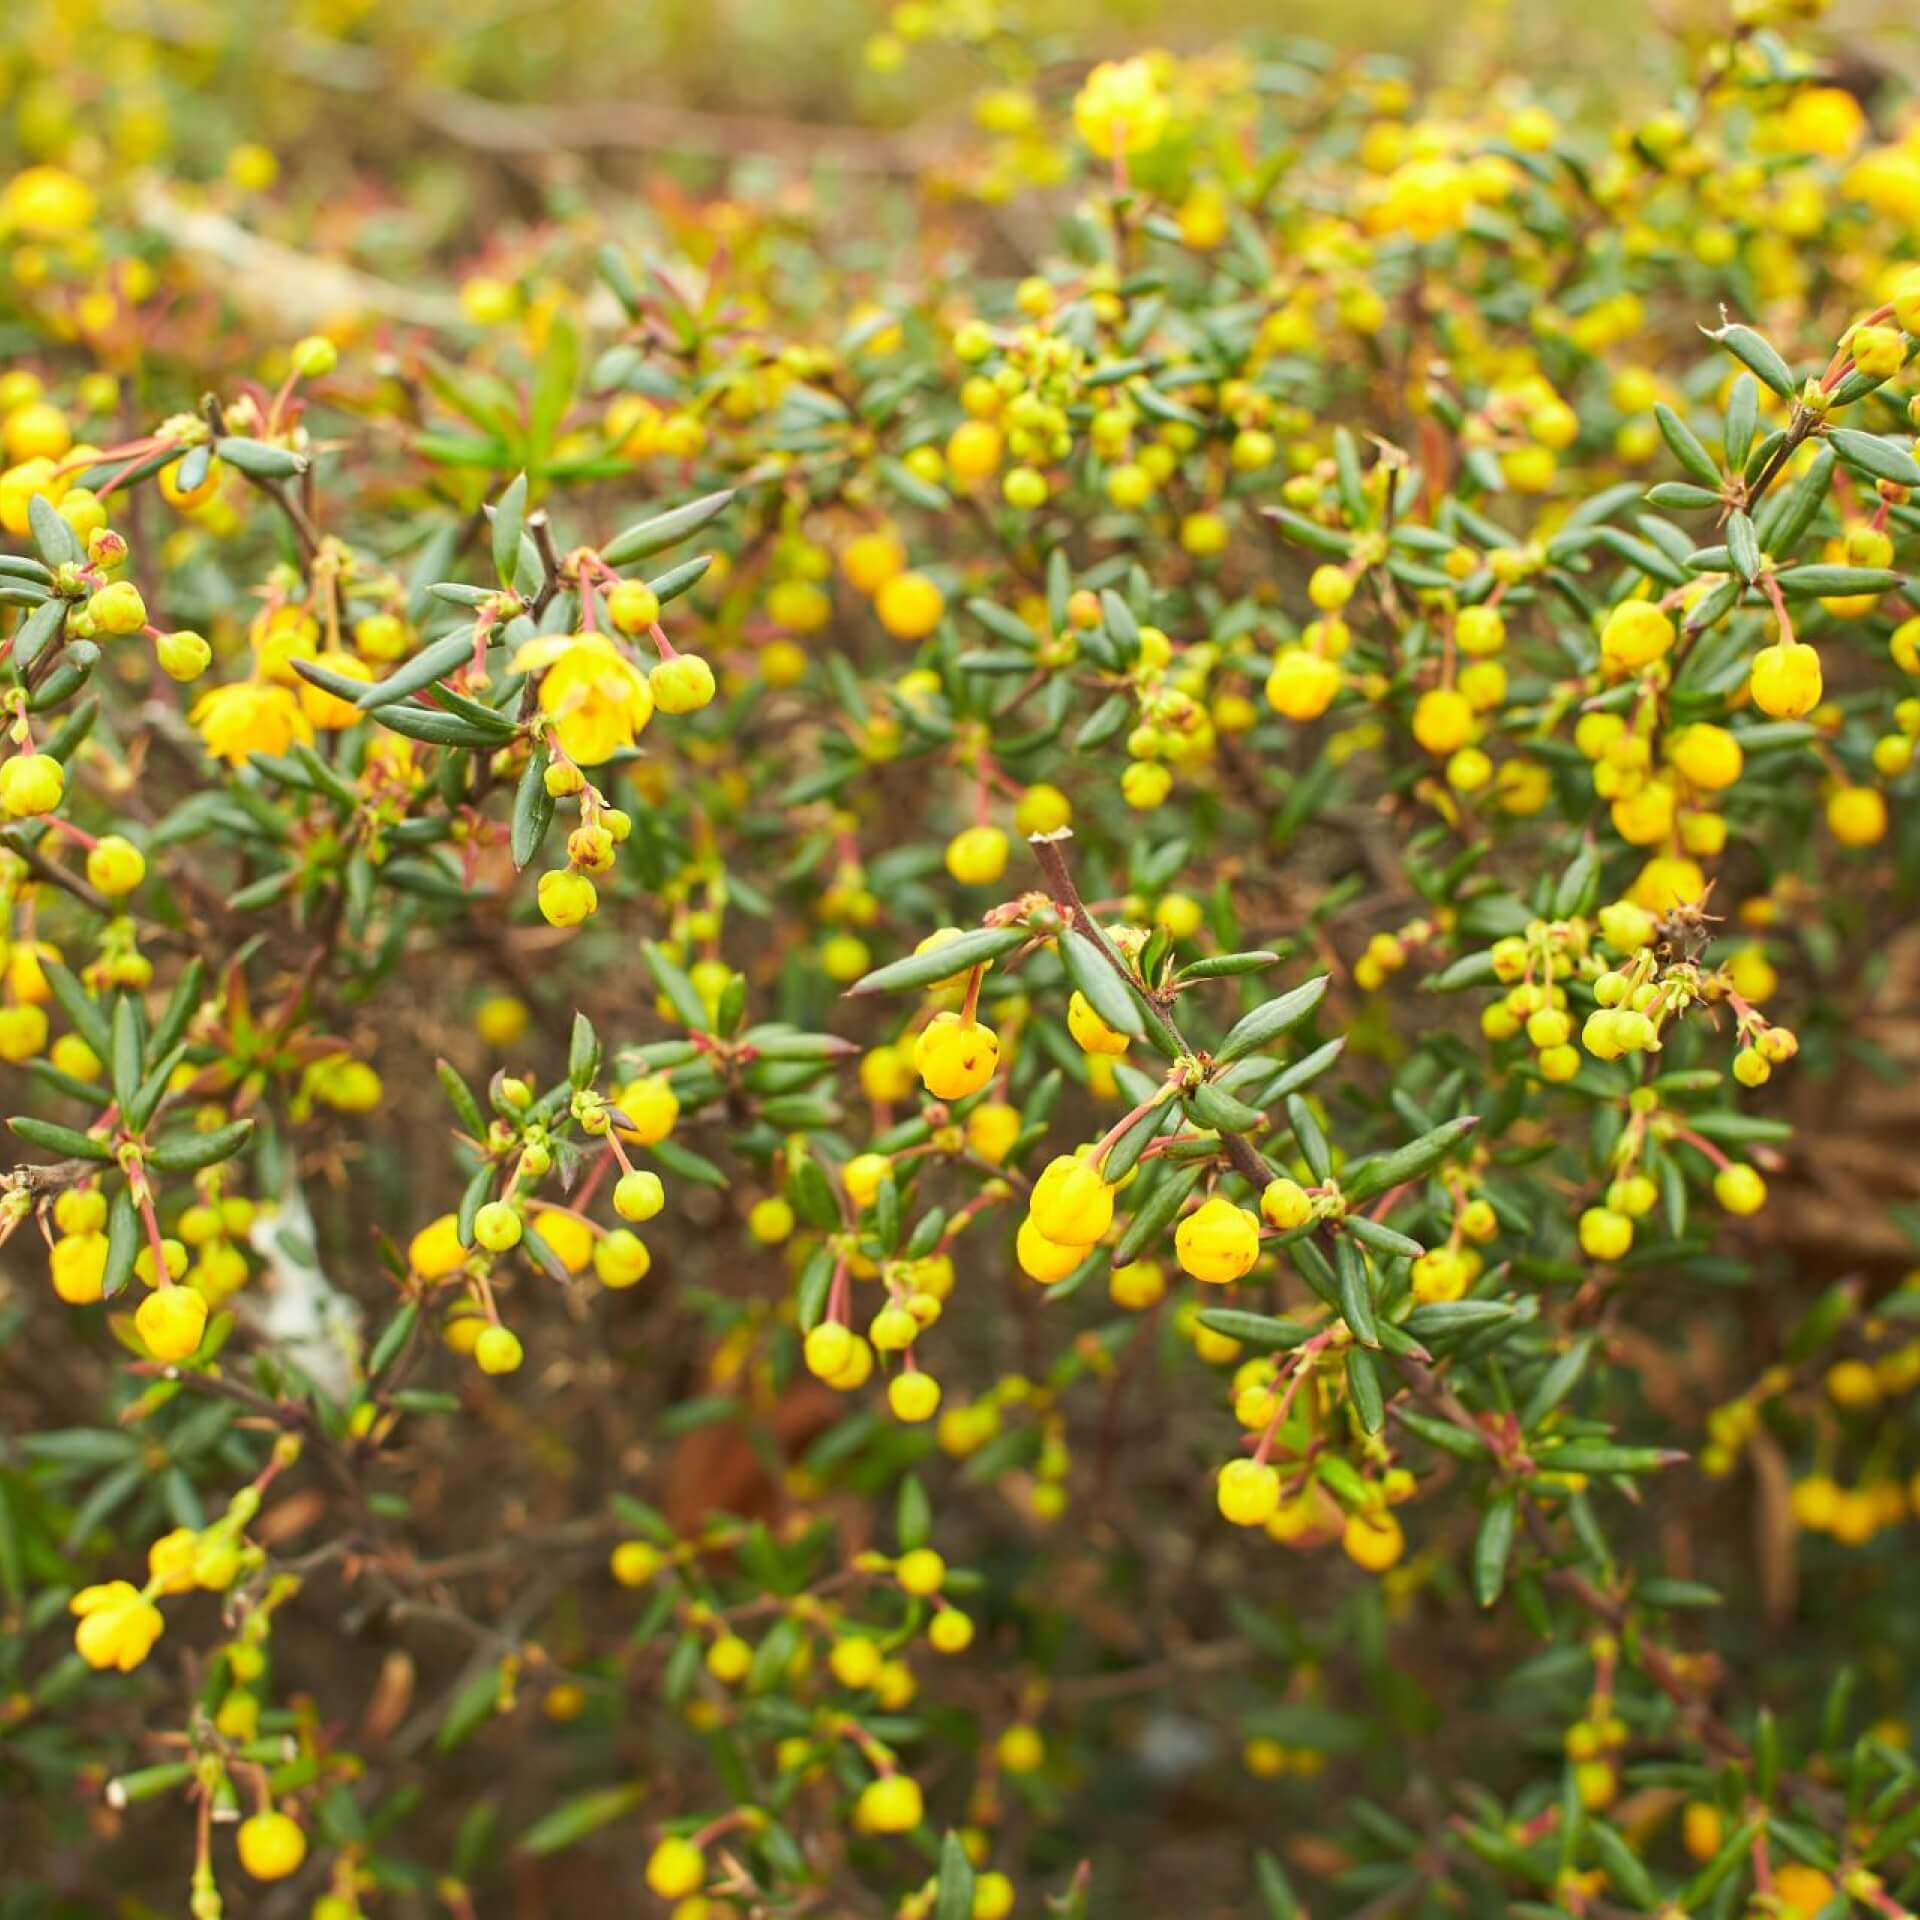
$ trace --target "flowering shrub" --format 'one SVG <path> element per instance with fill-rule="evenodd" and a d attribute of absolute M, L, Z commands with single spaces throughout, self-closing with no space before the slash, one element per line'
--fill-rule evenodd
<path fill-rule="evenodd" d="M 1792 1126 L 1819 1088 L 1835 1136 L 1887 1071 L 1915 878 L 1920 113 L 1892 87 L 1836 81 L 1810 4 L 1753 0 L 1683 56 L 1684 92 L 1598 120 L 1515 78 L 1426 104 L 1393 66 L 1290 43 L 1082 62 L 979 7 L 903 4 L 867 51 L 879 71 L 971 62 L 973 137 L 815 196 L 788 165 L 602 207 L 567 175 L 546 210 L 400 282 L 368 271 L 399 187 L 366 182 L 353 269 L 255 143 L 198 190 L 158 185 L 146 162 L 194 148 L 161 104 L 214 81 L 201 47 L 124 35 L 82 116 L 51 75 L 75 12 L 30 5 L 7 28 L 21 142 L 1 185 L 4 1080 L 18 1158 L 0 1181 L 0 1736 L 12 1916 L 142 1910 L 355 1916 L 587 1909 L 993 1920 L 1017 1912 L 1903 1915 L 1920 1891 L 1910 1556 L 1920 1355 L 1896 1189 L 1857 1259 L 1792 1231 L 1825 1145 Z M 402 56 L 349 6 L 312 60 Z M 441 123 L 507 140 L 478 99 L 439 93 Z"/>

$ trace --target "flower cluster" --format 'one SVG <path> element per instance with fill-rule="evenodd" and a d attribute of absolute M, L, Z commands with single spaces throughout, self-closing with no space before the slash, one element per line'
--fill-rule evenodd
<path fill-rule="evenodd" d="M 1489 19 L 1460 27 L 1469 64 L 1424 95 L 1395 61 L 1283 38 L 1071 49 L 1072 9 L 899 0 L 845 84 L 875 119 L 832 129 L 605 102 L 631 57 L 586 0 L 449 31 L 416 1 L 315 0 L 289 32 L 22 0 L 0 33 L 0 1067 L 16 1160 L 0 1173 L 0 1763 L 28 1906 L 226 1908 L 239 1873 L 323 1920 L 575 1903 L 694 1919 L 833 1912 L 927 1920 L 1185 1911 L 1902 1918 L 1920 1904 L 1920 1780 L 1905 1731 L 1920 1648 L 1900 1577 L 1920 1499 L 1913 1073 L 1920 653 L 1920 107 L 1815 0 L 1744 0 L 1677 47 L 1672 101 L 1651 93 L 1653 30 L 1603 119 L 1566 76 L 1504 73 Z M 970 112 L 902 127 L 917 93 L 969 73 Z M 614 171 L 637 138 L 712 149 L 706 164 Z"/>

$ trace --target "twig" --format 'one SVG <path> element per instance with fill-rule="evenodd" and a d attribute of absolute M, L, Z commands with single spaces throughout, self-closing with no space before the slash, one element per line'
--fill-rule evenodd
<path fill-rule="evenodd" d="M 1097 949 L 1127 987 L 1171 1035 L 1183 1054 L 1195 1053 L 1175 1022 L 1137 983 L 1128 967 L 1089 913 L 1067 867 L 1063 846 L 1072 834 L 1064 829 L 1054 835 L 1032 835 L 1029 841 L 1052 898 L 1067 911 L 1072 923 Z M 1240 1134 L 1223 1134 L 1222 1146 L 1235 1170 L 1248 1180 L 1257 1193 L 1265 1189 L 1273 1173 L 1248 1140 Z"/>

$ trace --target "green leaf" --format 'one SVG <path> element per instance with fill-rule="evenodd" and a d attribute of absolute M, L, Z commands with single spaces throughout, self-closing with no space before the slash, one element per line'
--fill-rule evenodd
<path fill-rule="evenodd" d="M 1612 1825 L 1590 1813 L 1586 1821 L 1587 1834 L 1612 1885 L 1620 1890 L 1637 1911 L 1652 1912 L 1660 1903 L 1659 1889 L 1637 1851 Z"/>
<path fill-rule="evenodd" d="M 1716 1588 L 1701 1582 L 1663 1577 L 1657 1577 L 1641 1581 L 1635 1590 L 1635 1599 L 1644 1604 L 1667 1609 L 1701 1610 L 1719 1608 L 1725 1604 L 1725 1598 Z"/>
<path fill-rule="evenodd" d="M 9 663 L 22 674 L 61 632 L 67 615 L 69 602 L 56 596 L 45 601 L 25 617 L 15 635 Z"/>
<path fill-rule="evenodd" d="M 935 985 L 958 975 L 983 962 L 991 961 L 1026 943 L 1029 936 L 1023 927 L 976 928 L 925 952 L 916 953 L 871 971 L 846 990 L 848 997 L 883 992 L 905 991 Z"/>
<path fill-rule="evenodd" d="M 213 445 L 219 458 L 251 479 L 280 480 L 304 474 L 310 464 L 308 456 L 249 437 L 229 435 L 216 440 Z"/>
<path fill-rule="evenodd" d="M 1197 1315 L 1198 1323 L 1216 1333 L 1259 1351 L 1291 1351 L 1304 1344 L 1312 1331 L 1296 1322 L 1279 1317 L 1230 1308 L 1201 1309 Z"/>
<path fill-rule="evenodd" d="M 1254 1874 L 1256 1887 L 1269 1920 L 1299 1920 L 1303 1910 L 1278 1859 L 1271 1853 L 1263 1849 L 1254 1854 Z"/>
<path fill-rule="evenodd" d="M 492 552 L 497 575 L 503 588 L 513 588 L 520 555 L 520 541 L 524 527 L 528 488 L 527 475 L 523 472 L 508 485 L 494 509 L 492 529 Z"/>
<path fill-rule="evenodd" d="M 1597 846 L 1590 841 L 1583 844 L 1560 878 L 1553 897 L 1552 908 L 1554 919 L 1566 919 L 1583 912 L 1590 906 L 1597 889 L 1601 862 Z"/>
<path fill-rule="evenodd" d="M 906 502 L 925 511 L 934 512 L 950 511 L 952 504 L 951 497 L 944 488 L 923 478 L 898 459 L 886 455 L 876 462 L 877 469 L 890 487 Z"/>
<path fill-rule="evenodd" d="M 460 631 L 444 637 L 424 647 L 384 680 L 369 686 L 356 686 L 354 701 L 363 711 L 394 704 L 429 685 L 472 661 L 475 646 L 470 632 Z M 391 725 L 390 716 L 381 716 Z"/>
<path fill-rule="evenodd" d="M 796 1290 L 796 1324 L 803 1337 L 824 1319 L 835 1265 L 835 1257 L 831 1246 L 824 1244 L 816 1248 L 802 1274 Z"/>
<path fill-rule="evenodd" d="M 938 1893 L 932 1920 L 972 1920 L 975 1891 L 975 1874 L 962 1842 L 956 1833 L 949 1829 L 942 1842 L 938 1873 Z"/>
<path fill-rule="evenodd" d="M 1299 1095 L 1289 1095 L 1286 1101 L 1286 1111 L 1300 1151 L 1316 1181 L 1323 1182 L 1330 1180 L 1333 1172 L 1331 1153 L 1323 1131 L 1307 1103 Z"/>
<path fill-rule="evenodd" d="M 1440 1418 L 1405 1407 L 1395 1409 L 1398 1423 L 1436 1449 L 1465 1460 L 1479 1460 L 1491 1451 L 1485 1438 Z"/>
<path fill-rule="evenodd" d="M 85 548 L 74 529 L 46 496 L 35 492 L 28 500 L 29 529 L 42 561 L 52 568 L 83 565 L 86 558 Z"/>
<path fill-rule="evenodd" d="M 600 1069 L 601 1045 L 593 1024 L 584 1012 L 576 1011 L 571 1031 L 568 1066 L 568 1079 L 574 1090 L 579 1091 L 589 1087 Z"/>
<path fill-rule="evenodd" d="M 1778 583 L 1787 598 L 1820 598 L 1876 595 L 1895 590 L 1904 584 L 1905 575 L 1891 569 L 1819 564 L 1793 567 L 1777 574 Z"/>
<path fill-rule="evenodd" d="M 1073 742 L 1075 752 L 1088 753 L 1119 734 L 1129 723 L 1135 711 L 1135 703 L 1129 696 L 1116 694 L 1104 701 L 1080 728 Z"/>
<path fill-rule="evenodd" d="M 1202 1083 L 1189 1090 L 1184 1097 L 1187 1110 L 1200 1126 L 1222 1133 L 1246 1133 L 1263 1124 L 1266 1115 L 1260 1109 L 1239 1100 L 1219 1086 L 1211 1083 Z"/>
<path fill-rule="evenodd" d="M 1497 1601 L 1505 1585 L 1518 1516 L 1518 1499 L 1510 1490 L 1496 1495 L 1486 1508 L 1478 1529 L 1472 1555 L 1472 1586 L 1477 1603 L 1483 1608 L 1491 1608 Z"/>
<path fill-rule="evenodd" d="M 786 1197 L 800 1219 L 808 1225 L 821 1230 L 833 1230 L 841 1225 L 840 1211 L 831 1186 L 823 1170 L 810 1154 L 797 1154 L 792 1157 L 785 1186 Z"/>
<path fill-rule="evenodd" d="M 102 1282 L 102 1298 L 111 1299 L 124 1290 L 132 1276 L 142 1237 L 140 1220 L 129 1189 L 123 1185 L 116 1190 L 110 1203 L 107 1226 L 108 1248 Z"/>
<path fill-rule="evenodd" d="M 145 1077 L 131 1102 L 125 1103 L 123 1110 L 125 1124 L 129 1131 L 143 1133 L 166 1092 L 173 1075 L 186 1058 L 187 1049 L 184 1041 L 158 1061 Z"/>
<path fill-rule="evenodd" d="M 1125 657 L 1131 658 L 1137 654 L 1140 642 L 1140 626 L 1131 606 L 1121 595 L 1108 588 L 1102 590 L 1099 596 L 1103 623 L 1106 632 L 1121 648 Z"/>
<path fill-rule="evenodd" d="M 928 1544 L 932 1536 L 932 1507 L 924 1487 L 917 1475 L 909 1474 L 902 1479 L 897 1501 L 896 1528 L 899 1547 L 903 1552 L 915 1550 Z"/>
<path fill-rule="evenodd" d="M 724 489 L 700 497 L 681 506 L 634 524 L 620 533 L 601 550 L 601 559 L 618 568 L 673 546 L 716 518 L 734 499 L 734 489 Z"/>
<path fill-rule="evenodd" d="M 1261 970 L 1279 963 L 1283 955 L 1269 950 L 1251 950 L 1209 957 L 1182 967 L 1176 977 L 1182 981 L 1199 980 L 1237 976 Z"/>
<path fill-rule="evenodd" d="M 1335 1243 L 1335 1266 L 1341 1313 L 1356 1340 L 1364 1347 L 1377 1348 L 1380 1342 L 1373 1306 L 1366 1259 L 1352 1243 L 1342 1236 Z"/>
<path fill-rule="evenodd" d="M 1408 1315 L 1404 1324 L 1408 1331 L 1426 1341 L 1469 1331 L 1477 1331 L 1514 1316 L 1515 1309 L 1510 1302 L 1489 1300 L 1465 1300 L 1456 1302 L 1434 1303 L 1418 1306 Z"/>
<path fill-rule="evenodd" d="M 1397 1186 L 1419 1179 L 1446 1158 L 1479 1124 L 1478 1116 L 1468 1115 L 1448 1121 L 1399 1150 L 1369 1160 L 1351 1171 L 1343 1185 L 1348 1202 L 1362 1202 Z"/>
<path fill-rule="evenodd" d="M 1536 1466 L 1541 1472 L 1595 1474 L 1639 1474 L 1661 1470 L 1684 1462 L 1686 1456 L 1655 1448 L 1573 1443 L 1564 1446 L 1537 1451 L 1534 1456 Z"/>
<path fill-rule="evenodd" d="M 1264 1048 L 1309 1015 L 1319 1004 L 1328 987 L 1328 977 L 1323 973 L 1253 1010 L 1236 1023 L 1213 1054 L 1215 1065 L 1224 1065 Z"/>
<path fill-rule="evenodd" d="M 453 1751 L 495 1715 L 499 1705 L 501 1692 L 501 1674 L 497 1664 L 488 1664 L 475 1673 L 457 1692 L 450 1703 L 435 1737 L 435 1748 L 442 1753 Z"/>
<path fill-rule="evenodd" d="M 369 1378 L 378 1378 L 399 1354 L 406 1344 L 419 1320 L 420 1308 L 418 1301 L 405 1301 L 383 1330 L 368 1359 L 367 1370 Z"/>
<path fill-rule="evenodd" d="M 1141 1037 L 1145 1030 L 1142 1011 L 1134 991 L 1109 962 L 1103 949 L 1076 928 L 1070 927 L 1060 936 L 1059 949 L 1061 961 L 1070 981 L 1107 1026 L 1130 1037 Z"/>
<path fill-rule="evenodd" d="M 1763 1815 L 1754 1815 L 1729 1834 L 1713 1857 L 1679 1895 L 1679 1904 L 1683 1911 L 1697 1911 L 1704 1906 L 1721 1884 L 1746 1863 L 1755 1840 L 1767 1824 Z"/>
<path fill-rule="evenodd" d="M 1377 1366 L 1371 1353 L 1355 1345 L 1347 1350 L 1345 1368 L 1352 1404 L 1367 1434 L 1377 1434 L 1384 1428 L 1385 1410 Z"/>
<path fill-rule="evenodd" d="M 691 589 L 712 567 L 714 558 L 713 554 L 702 554 L 689 559 L 648 580 L 647 585 L 663 607 Z"/>
<path fill-rule="evenodd" d="M 1002 643 L 1030 657 L 1036 647 L 1036 637 L 1032 629 L 1015 614 L 984 598 L 974 597 L 966 602 L 966 611 Z"/>
<path fill-rule="evenodd" d="M 1390 1258 L 1418 1259 L 1427 1251 L 1421 1243 L 1363 1215 L 1351 1213 L 1340 1222 L 1341 1229 L 1373 1250 Z"/>
<path fill-rule="evenodd" d="M 48 1151 L 65 1156 L 109 1163 L 115 1158 L 111 1147 L 104 1142 L 77 1130 L 30 1116 L 15 1116 L 8 1121 L 9 1128 L 21 1138 Z"/>
<path fill-rule="evenodd" d="M 646 1784 L 638 1782 L 592 1790 L 561 1804 L 528 1828 L 516 1843 L 518 1851 L 539 1857 L 562 1851 L 626 1815 L 636 1807 L 647 1791 Z"/>
<path fill-rule="evenodd" d="M 580 339 L 576 322 L 564 308 L 552 315 L 535 375 L 529 425 L 536 461 L 543 463 L 574 400 L 580 372 Z"/>
<path fill-rule="evenodd" d="M 658 986 L 672 1005 L 676 1014 L 691 1032 L 707 1032 L 711 1023 L 706 1005 L 687 975 L 674 960 L 656 941 L 642 940 L 640 949 Z"/>
<path fill-rule="evenodd" d="M 1663 403 L 1657 403 L 1654 410 L 1659 429 L 1669 449 L 1684 468 L 1704 486 L 1718 489 L 1722 478 L 1719 469 L 1703 445 L 1673 410 Z"/>
<path fill-rule="evenodd" d="M 1709 338 L 1722 345 L 1778 395 L 1792 400 L 1797 394 L 1797 384 L 1787 364 L 1767 340 L 1753 329 L 1744 325 L 1736 324 L 1716 329 L 1702 329 Z"/>
<path fill-rule="evenodd" d="M 1762 555 L 1753 522 L 1743 510 L 1735 509 L 1728 516 L 1725 529 L 1728 549 L 1734 570 L 1749 584 L 1758 578 L 1762 567 Z"/>
<path fill-rule="evenodd" d="M 1584 1372 L 1593 1351 L 1592 1336 L 1582 1336 L 1550 1364 L 1520 1414 L 1523 1430 L 1531 1431 L 1565 1400 Z"/>
<path fill-rule="evenodd" d="M 1287 508 L 1267 506 L 1261 509 L 1262 515 L 1288 538 L 1315 551 L 1332 556 L 1344 558 L 1351 554 L 1352 537 L 1338 530 L 1322 526 Z"/>
<path fill-rule="evenodd" d="M 1750 375 L 1743 374 L 1736 379 L 1728 404 L 1724 437 L 1726 458 L 1730 470 L 1745 470 L 1758 420 L 1758 386 Z"/>
<path fill-rule="evenodd" d="M 254 1130 L 255 1122 L 249 1118 L 233 1122 L 208 1132 L 173 1135 L 156 1142 L 148 1149 L 147 1158 L 151 1165 L 163 1171 L 176 1172 L 198 1171 L 228 1159 L 241 1150 Z"/>
<path fill-rule="evenodd" d="M 1791 555 L 1819 513 L 1830 489 L 1837 458 L 1830 448 L 1821 447 L 1808 468 L 1792 486 L 1768 500 L 1755 526 L 1762 549 L 1780 559 Z"/>
<path fill-rule="evenodd" d="M 131 994 L 121 994 L 115 998 L 111 1023 L 111 1047 L 109 1056 L 112 1083 L 116 1099 L 124 1114 L 132 1109 L 137 1100 L 141 1081 L 141 1043 L 140 1020 L 137 1003 Z"/>
<path fill-rule="evenodd" d="M 1255 1095 L 1255 1104 L 1269 1106 L 1311 1083 L 1332 1066 L 1344 1051 L 1347 1036 L 1341 1035 L 1283 1069 Z"/>
<path fill-rule="evenodd" d="M 534 745 L 515 791 L 510 834 L 511 854 L 516 870 L 523 870 L 538 855 L 554 816 L 556 804 L 545 783 L 545 775 L 550 762 L 550 755 L 544 741 Z"/>
<path fill-rule="evenodd" d="M 1904 445 L 1892 439 L 1851 429 L 1835 427 L 1828 430 L 1826 438 L 1843 463 L 1878 480 L 1884 480 L 1904 488 L 1920 488 L 1920 465 Z"/>
<path fill-rule="evenodd" d="M 646 1150 L 669 1173 L 704 1186 L 724 1188 L 730 1184 L 725 1172 L 712 1161 L 671 1139 L 656 1142 Z"/>
<path fill-rule="evenodd" d="M 1658 483 L 1647 490 L 1646 499 L 1650 505 L 1669 511 L 1705 511 L 1722 506 L 1723 497 L 1717 490 L 1688 483 L 1670 481 Z"/>

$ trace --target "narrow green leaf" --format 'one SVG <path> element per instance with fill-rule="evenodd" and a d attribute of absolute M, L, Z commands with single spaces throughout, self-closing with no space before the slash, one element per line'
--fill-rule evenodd
<path fill-rule="evenodd" d="M 1319 975 L 1258 1007 L 1238 1021 L 1212 1055 L 1216 1064 L 1221 1066 L 1264 1048 L 1308 1016 L 1318 1006 L 1328 987 L 1328 975 Z"/>
<path fill-rule="evenodd" d="M 932 1920 L 972 1920 L 975 1895 L 975 1877 L 974 1870 L 958 1834 L 949 1830 L 943 1838 L 938 1869 L 938 1893 Z"/>
<path fill-rule="evenodd" d="M 914 954 L 869 972 L 846 991 L 848 996 L 904 991 L 935 985 L 956 976 L 985 961 L 991 961 L 1026 943 L 1029 936 L 1023 927 L 976 928 L 927 951 Z"/>
<path fill-rule="evenodd" d="M 1495 1496 L 1487 1506 L 1478 1529 L 1472 1556 L 1472 1585 L 1476 1600 L 1482 1608 L 1491 1608 L 1497 1601 L 1505 1585 L 1518 1516 L 1518 1500 L 1510 1490 Z"/>
<path fill-rule="evenodd" d="M 254 1130 L 255 1122 L 250 1118 L 233 1122 L 205 1133 L 193 1133 L 170 1136 L 154 1143 L 148 1150 L 147 1158 L 153 1166 L 163 1171 L 183 1172 L 200 1170 L 230 1158 L 244 1146 Z"/>
<path fill-rule="evenodd" d="M 469 632 L 455 632 L 425 646 L 380 683 L 357 687 L 354 700 L 363 711 L 391 705 L 431 685 L 435 681 L 472 661 L 475 645 Z"/>
<path fill-rule="evenodd" d="M 112 1149 L 104 1142 L 77 1130 L 30 1116 L 14 1116 L 7 1122 L 10 1129 L 21 1138 L 48 1151 L 65 1156 L 110 1163 L 114 1157 Z"/>
<path fill-rule="evenodd" d="M 536 1822 L 522 1834 L 516 1844 L 519 1852 L 540 1857 L 564 1850 L 631 1812 L 648 1791 L 642 1782 L 591 1790 L 563 1803 Z"/>
<path fill-rule="evenodd" d="M 1719 488 L 1722 477 L 1718 468 L 1704 446 L 1673 410 L 1663 403 L 1657 403 L 1654 412 L 1661 434 L 1669 449 L 1684 468 L 1705 487 Z"/>
<path fill-rule="evenodd" d="M 642 940 L 640 949 L 658 986 L 671 1003 L 676 1014 L 691 1031 L 704 1032 L 710 1029 L 710 1017 L 705 1003 L 687 975 L 674 960 L 656 941 Z"/>
<path fill-rule="evenodd" d="M 513 588 L 519 560 L 521 536 L 524 528 L 528 489 L 527 475 L 523 471 L 505 489 L 494 509 L 491 546 L 497 575 L 502 587 Z"/>
<path fill-rule="evenodd" d="M 1749 326 L 1735 324 L 1716 329 L 1702 329 L 1709 338 L 1722 345 L 1779 396 L 1791 399 L 1797 395 L 1797 384 L 1790 369 L 1777 351 L 1764 337 Z"/>
<path fill-rule="evenodd" d="M 733 489 L 724 489 L 700 497 L 681 506 L 632 525 L 619 534 L 601 550 L 601 558 L 611 566 L 621 567 L 669 548 L 699 530 L 723 512 L 735 496 Z"/>

